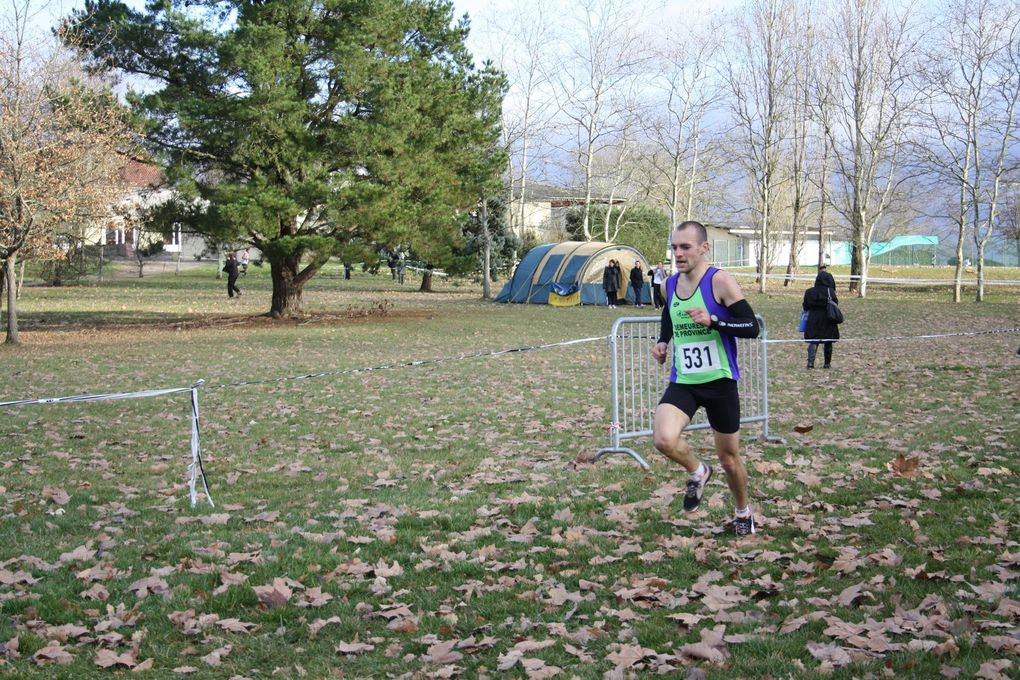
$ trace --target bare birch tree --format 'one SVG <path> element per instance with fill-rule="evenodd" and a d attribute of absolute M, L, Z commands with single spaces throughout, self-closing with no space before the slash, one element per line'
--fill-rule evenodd
<path fill-rule="evenodd" d="M 1020 34 L 1020 7 L 1008 0 L 947 0 L 939 13 L 942 23 L 925 61 L 922 86 L 926 93 L 926 127 L 931 130 L 931 142 L 922 150 L 922 157 L 940 180 L 953 182 L 956 197 L 952 219 L 956 228 L 956 265 L 953 301 L 962 302 L 964 266 L 964 246 L 969 230 L 977 249 L 978 301 L 984 300 L 984 249 L 993 232 L 999 207 L 999 194 L 1011 142 L 1016 132 L 1016 108 L 1020 92 Z"/>
<path fill-rule="evenodd" d="M 815 53 L 815 23 L 812 5 L 808 2 L 799 2 L 795 11 L 800 18 L 800 31 L 794 36 L 793 49 L 793 76 L 791 86 L 788 151 L 786 155 L 788 159 L 790 183 L 789 195 L 790 203 L 790 247 L 784 287 L 788 287 L 799 272 L 799 260 L 806 227 L 806 221 L 814 170 L 809 152 L 812 147 L 813 125 L 812 105 L 815 87 L 813 81 L 817 72 L 812 63 Z"/>
<path fill-rule="evenodd" d="M 723 95 L 718 81 L 713 78 L 714 60 L 719 50 L 718 25 L 707 24 L 698 31 L 666 36 L 666 46 L 653 57 L 657 68 L 652 106 L 645 126 L 649 140 L 649 152 L 644 164 L 648 173 L 648 192 L 650 197 L 664 206 L 669 217 L 670 228 L 683 221 L 692 219 L 698 183 L 705 175 L 700 166 L 704 144 L 703 136 L 708 114 Z"/>
<path fill-rule="evenodd" d="M 0 260 L 5 266 L 7 282 L 13 283 L 17 256 L 29 249 L 41 250 L 54 247 L 53 236 L 62 223 L 91 219 L 104 212 L 121 185 L 117 170 L 123 159 L 117 149 L 126 149 L 128 135 L 123 112 L 105 90 L 89 83 L 68 52 L 47 35 L 32 31 L 33 17 L 43 6 L 30 0 L 7 0 L 0 27 Z M 15 287 L 8 284 L 7 343 L 19 342 Z"/>
<path fill-rule="evenodd" d="M 752 211 L 756 214 L 758 245 L 757 259 L 759 292 L 764 292 L 770 266 L 774 258 L 773 247 L 775 227 L 771 210 L 775 196 L 776 185 L 781 182 L 780 167 L 784 128 L 789 114 L 790 90 L 795 74 L 793 53 L 795 9 L 792 0 L 752 0 L 742 11 L 736 44 L 729 54 L 725 68 L 725 78 L 731 94 L 730 106 L 740 141 L 740 158 L 751 184 Z"/>
<path fill-rule="evenodd" d="M 910 8 L 902 8 L 898 15 L 885 0 L 841 0 L 829 24 L 827 42 L 838 86 L 829 105 L 832 124 L 827 130 L 832 151 L 834 178 L 837 187 L 832 205 L 849 224 L 852 243 L 850 290 L 866 297 L 870 246 L 873 232 L 893 198 L 897 182 L 903 179 L 900 166 L 907 142 L 908 118 L 917 105 L 917 92 L 911 81 L 915 66 L 910 59 L 916 55 L 917 36 L 909 27 Z"/>
<path fill-rule="evenodd" d="M 577 43 L 571 45 L 563 60 L 551 65 L 558 107 L 570 139 L 568 150 L 573 154 L 583 194 L 582 218 L 581 223 L 585 240 L 592 240 L 591 207 L 596 177 L 596 158 L 606 145 L 619 134 L 630 105 L 631 82 L 647 59 L 647 41 L 639 29 L 636 8 L 624 0 L 584 0 L 580 6 L 581 35 Z"/>
<path fill-rule="evenodd" d="M 498 33 L 507 38 L 497 47 L 499 55 L 498 66 L 508 79 L 509 89 L 503 101 L 503 137 L 508 156 L 508 179 L 511 200 L 517 194 L 517 200 L 510 208 L 510 221 L 518 236 L 523 239 L 526 220 L 526 196 L 537 140 L 540 153 L 544 147 L 541 143 L 551 121 L 555 108 L 549 88 L 551 79 L 548 64 L 554 60 L 551 46 L 557 38 L 541 2 L 517 3 L 511 12 L 496 19 Z"/>

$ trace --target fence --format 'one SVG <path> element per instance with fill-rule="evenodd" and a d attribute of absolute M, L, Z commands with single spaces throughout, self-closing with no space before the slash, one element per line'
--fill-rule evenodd
<path fill-rule="evenodd" d="M 610 446 L 599 450 L 594 456 L 595 460 L 609 453 L 626 453 L 647 470 L 648 464 L 637 452 L 622 445 L 622 441 L 652 435 L 652 421 L 655 408 L 668 382 L 671 369 L 671 362 L 660 365 L 651 356 L 650 349 L 658 338 L 660 321 L 659 316 L 621 317 L 614 323 L 610 335 L 612 421 L 610 427 Z M 740 374 L 739 387 L 742 424 L 762 422 L 763 436 L 769 441 L 782 441 L 768 435 L 768 413 L 767 328 L 764 320 L 759 314 L 760 335 L 754 339 L 737 339 Z M 704 429 L 709 427 L 703 411 L 699 411 L 686 430 Z"/>

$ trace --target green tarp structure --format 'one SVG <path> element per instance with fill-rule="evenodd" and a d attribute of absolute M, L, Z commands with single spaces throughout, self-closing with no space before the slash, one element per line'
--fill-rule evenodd
<path fill-rule="evenodd" d="M 936 236 L 904 235 L 895 237 L 889 241 L 872 243 L 870 249 L 871 261 L 876 264 L 931 265 L 940 239 Z M 851 261 L 851 244 L 847 242 L 841 242 L 834 247 L 830 264 L 841 265 L 849 265 Z"/>

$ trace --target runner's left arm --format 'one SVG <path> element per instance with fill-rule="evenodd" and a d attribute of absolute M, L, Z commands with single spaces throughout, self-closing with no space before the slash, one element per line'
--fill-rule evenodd
<path fill-rule="evenodd" d="M 739 285 L 733 277 L 725 272 L 719 272 L 714 278 L 713 282 L 714 292 L 720 304 L 725 305 L 732 318 L 727 319 L 720 319 L 713 315 L 712 319 L 711 328 L 735 337 L 754 338 L 759 335 L 760 329 L 756 316 L 748 301 L 744 297 Z"/>
<path fill-rule="evenodd" d="M 725 307 L 732 316 L 728 319 L 720 319 L 713 314 L 711 328 L 735 337 L 750 338 L 756 338 L 761 331 L 756 317 L 750 305 L 746 299 L 741 299 Z"/>

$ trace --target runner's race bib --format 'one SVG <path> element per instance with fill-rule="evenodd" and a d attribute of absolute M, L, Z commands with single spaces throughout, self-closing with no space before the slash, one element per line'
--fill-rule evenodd
<path fill-rule="evenodd" d="M 679 346 L 677 366 L 683 374 L 697 374 L 722 368 L 721 359 L 718 348 L 716 343 L 711 341 L 686 343 Z"/>

